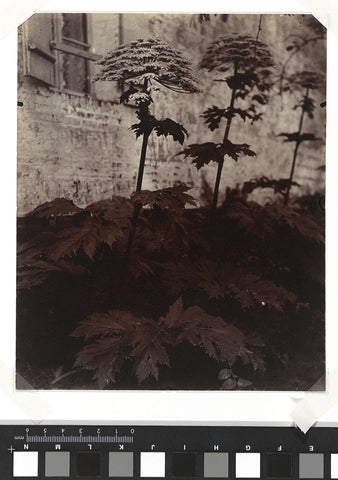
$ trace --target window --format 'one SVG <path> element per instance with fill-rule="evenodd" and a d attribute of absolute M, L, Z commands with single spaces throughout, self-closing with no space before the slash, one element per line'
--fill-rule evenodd
<path fill-rule="evenodd" d="M 74 91 L 89 92 L 89 69 L 88 60 L 80 56 L 67 53 L 63 53 L 62 58 L 63 86 L 64 89 Z M 77 13 L 73 14 L 62 14 L 62 42 L 69 47 L 74 47 L 78 49 L 83 53 L 88 52 L 90 46 L 88 43 L 87 18 L 86 14 Z"/>
<path fill-rule="evenodd" d="M 100 57 L 91 53 L 87 14 L 79 13 L 67 13 L 65 14 L 36 14 L 23 24 L 23 31 L 25 46 L 24 73 L 58 89 L 86 94 L 91 93 L 91 84 L 90 79 L 92 62 Z"/>

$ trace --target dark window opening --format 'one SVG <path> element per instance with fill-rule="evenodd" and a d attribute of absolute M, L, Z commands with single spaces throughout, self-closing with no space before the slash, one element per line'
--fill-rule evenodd
<path fill-rule="evenodd" d="M 87 41 L 87 27 L 86 14 L 79 13 L 70 13 L 72 14 L 66 13 L 68 14 L 62 14 L 63 25 L 62 28 L 62 35 L 64 40 L 68 39 L 86 43 Z"/>
<path fill-rule="evenodd" d="M 88 60 L 75 55 L 70 54 L 63 52 L 62 56 L 63 88 L 70 91 L 85 93 L 89 93 L 89 69 Z M 76 13 L 68 13 L 66 14 L 62 14 L 62 42 L 66 45 L 75 47 L 85 52 L 89 50 L 87 20 L 86 14 Z"/>

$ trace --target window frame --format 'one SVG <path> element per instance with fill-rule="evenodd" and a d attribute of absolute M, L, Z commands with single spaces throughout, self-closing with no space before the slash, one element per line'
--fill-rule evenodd
<path fill-rule="evenodd" d="M 87 13 L 83 13 L 86 19 L 86 43 L 72 38 L 62 36 L 62 13 L 51 13 L 50 18 L 52 29 L 52 38 L 50 38 L 48 43 L 49 49 L 40 46 L 31 40 L 29 20 L 23 24 L 23 37 L 25 54 L 24 55 L 24 75 L 35 78 L 47 85 L 52 90 L 82 96 L 94 96 L 94 90 L 92 82 L 90 80 L 93 74 L 93 62 L 101 58 L 102 56 L 91 52 L 92 44 L 92 35 L 90 18 Z M 72 55 L 86 60 L 86 71 L 88 79 L 87 84 L 87 92 L 76 91 L 64 88 L 64 78 L 62 56 L 64 54 Z M 54 81 L 49 81 L 35 74 L 32 65 L 35 60 L 29 57 L 32 53 L 36 54 L 49 62 L 53 65 L 54 75 Z"/>
<path fill-rule="evenodd" d="M 93 74 L 93 62 L 101 58 L 100 55 L 95 54 L 90 51 L 92 47 L 92 35 L 88 13 L 81 13 L 85 17 L 87 43 L 71 38 L 62 36 L 62 13 L 57 14 L 53 14 L 54 29 L 55 35 L 55 40 L 50 40 L 50 47 L 52 51 L 54 51 L 57 58 L 56 65 L 56 80 L 58 89 L 68 93 L 73 93 L 83 95 L 89 95 L 93 96 L 94 91 L 92 82 L 90 80 Z M 87 92 L 82 92 L 70 90 L 63 87 L 64 77 L 62 65 L 62 56 L 64 53 L 82 58 L 86 60 L 86 71 L 88 76 L 87 83 Z M 68 45 L 69 42 L 73 45 Z"/>

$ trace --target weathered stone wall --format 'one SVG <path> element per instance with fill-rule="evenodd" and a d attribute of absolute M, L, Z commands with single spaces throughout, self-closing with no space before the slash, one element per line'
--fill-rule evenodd
<path fill-rule="evenodd" d="M 66 93 L 50 88 L 31 78 L 23 75 L 22 54 L 24 46 L 19 34 L 19 87 L 18 100 L 24 104 L 18 108 L 18 213 L 23 214 L 39 204 L 61 196 L 71 199 L 81 206 L 115 194 L 128 196 L 135 188 L 141 140 L 135 141 L 135 136 L 127 129 L 135 120 L 135 108 L 118 104 L 120 92 L 112 82 L 94 82 L 94 97 Z M 230 134 L 230 140 L 250 144 L 257 153 L 257 159 L 241 158 L 238 163 L 228 160 L 223 171 L 220 198 L 224 197 L 225 187 L 241 184 L 246 180 L 264 175 L 279 178 L 289 176 L 293 144 L 284 144 L 276 135 L 281 132 L 297 131 L 299 111 L 291 110 L 296 98 L 290 99 L 285 93 L 281 110 L 281 97 L 275 96 L 266 108 L 264 120 L 252 126 L 236 120 Z M 196 68 L 208 42 L 221 33 L 236 31 L 256 35 L 259 17 L 255 15 L 229 15 L 225 23 L 220 17 L 212 17 L 210 22 L 201 25 L 189 15 L 124 15 L 124 41 L 149 36 L 148 25 L 151 34 L 157 34 L 185 52 L 192 60 Z M 221 141 L 222 131 L 210 132 L 199 115 L 211 105 L 227 106 L 229 95 L 224 83 L 213 82 L 213 75 L 198 71 L 202 92 L 194 95 L 181 95 L 162 89 L 154 94 L 154 113 L 159 117 L 170 117 L 184 125 L 190 133 L 187 144 L 209 141 Z M 192 195 L 199 198 L 202 175 L 213 185 L 216 171 L 215 166 L 208 166 L 198 173 L 189 160 L 176 155 L 182 148 L 178 143 L 151 135 L 143 183 L 143 189 L 157 189 L 183 181 L 192 187 Z M 324 144 L 313 143 L 301 145 L 295 178 L 302 186 L 297 192 L 310 192 L 324 188 L 323 172 L 317 168 L 324 164 Z M 273 46 L 278 65 L 282 63 L 288 54 L 282 41 L 290 32 L 307 33 L 304 18 L 269 15 L 264 16 L 260 38 Z M 94 53 L 103 54 L 115 47 L 119 40 L 119 16 L 115 14 L 90 14 L 91 39 Z M 291 66 L 297 68 L 325 69 L 325 51 L 322 41 L 309 45 L 304 56 L 299 54 Z M 304 131 L 310 131 L 321 137 L 325 135 L 325 111 L 317 105 L 325 99 L 322 91 L 316 98 L 315 118 L 304 125 Z"/>
<path fill-rule="evenodd" d="M 24 105 L 19 111 L 19 127 L 20 141 L 18 151 L 19 160 L 18 177 L 18 185 L 19 209 L 29 210 L 38 204 L 58 197 L 65 196 L 82 205 L 90 203 L 97 199 L 110 196 L 114 194 L 128 195 L 133 187 L 136 170 L 136 165 L 134 161 L 135 149 L 133 135 L 129 132 L 129 142 L 126 136 L 125 127 L 121 123 L 121 110 L 118 105 L 54 91 L 52 96 L 46 88 L 39 88 L 33 97 L 36 102 L 32 102 L 31 92 L 20 91 L 20 100 Z M 120 180 L 123 172 L 123 181 Z"/>

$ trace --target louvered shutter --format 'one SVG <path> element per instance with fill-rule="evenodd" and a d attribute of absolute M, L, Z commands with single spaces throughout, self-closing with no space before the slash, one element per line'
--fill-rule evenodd
<path fill-rule="evenodd" d="M 25 74 L 35 78 L 49 85 L 54 86 L 56 85 L 56 61 L 55 52 L 50 47 L 50 42 L 54 40 L 54 31 L 53 14 L 45 13 L 34 14 L 23 26 L 24 28 L 24 34 L 26 46 L 25 57 Z"/>

